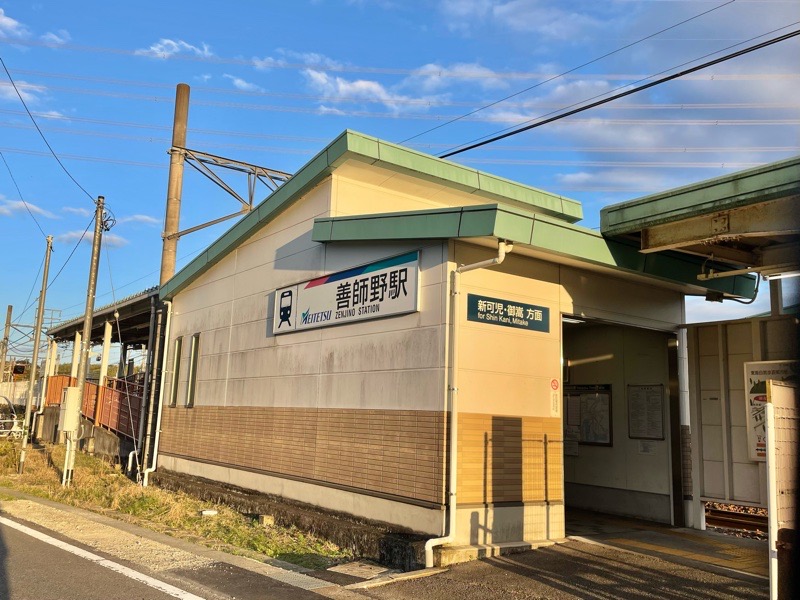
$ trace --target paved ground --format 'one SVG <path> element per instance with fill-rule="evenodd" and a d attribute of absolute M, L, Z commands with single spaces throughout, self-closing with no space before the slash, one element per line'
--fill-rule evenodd
<path fill-rule="evenodd" d="M 571 541 L 564 544 L 520 554 L 456 565 L 447 572 L 427 578 L 399 582 L 386 586 L 365 590 L 369 598 L 389 600 L 477 600 L 502 598 L 506 600 L 539 599 L 751 599 L 768 597 L 768 582 L 751 577 L 747 580 L 714 573 L 648 556 L 587 542 Z"/>
<path fill-rule="evenodd" d="M 348 584 L 373 575 L 381 571 L 367 565 L 341 572 L 313 573 L 269 559 L 262 562 L 224 554 L 102 516 L 8 491 L 20 499 L 0 502 L 0 548 L 3 560 L 0 570 L 0 600 L 24 600 L 36 598 L 164 598 L 163 589 L 138 587 L 142 582 L 118 572 L 128 569 L 186 591 L 184 597 L 293 600 L 330 598 L 338 600 L 381 599 L 404 600 L 563 599 L 646 599 L 767 598 L 767 580 L 717 566 L 714 572 L 698 568 L 695 559 L 701 543 L 685 536 L 693 533 L 670 529 L 656 534 L 650 527 L 633 532 L 639 536 L 628 540 L 615 524 L 598 533 L 619 546 L 576 540 L 530 552 L 463 564 L 430 576 L 396 580 L 380 587 L 354 588 Z M 23 525 L 80 550 L 70 556 L 54 553 L 17 528 Z M 46 572 L 53 574 L 41 587 L 33 587 L 31 565 L 51 565 Z M 710 550 L 721 555 L 739 550 L 721 550 L 723 541 L 711 538 Z M 116 573 L 110 564 L 123 566 Z M 76 586 L 88 584 L 84 593 Z M 182 597 L 168 591 L 168 597 Z M 646 555 L 656 549 L 658 556 Z"/>
<path fill-rule="evenodd" d="M 583 538 L 620 548 L 652 555 L 672 561 L 690 564 L 694 561 L 714 566 L 741 571 L 764 577 L 768 576 L 768 552 L 766 540 L 731 536 L 712 531 L 702 531 L 686 528 L 675 528 L 660 524 L 636 519 L 593 513 L 571 509 L 568 513 L 567 528 L 568 535 Z"/>

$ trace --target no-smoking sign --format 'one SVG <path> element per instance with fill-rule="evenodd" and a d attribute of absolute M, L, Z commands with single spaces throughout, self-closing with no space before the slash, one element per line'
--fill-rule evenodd
<path fill-rule="evenodd" d="M 552 389 L 554 390 L 554 391 L 559 389 L 559 383 L 558 379 L 552 379 L 550 384 Z"/>

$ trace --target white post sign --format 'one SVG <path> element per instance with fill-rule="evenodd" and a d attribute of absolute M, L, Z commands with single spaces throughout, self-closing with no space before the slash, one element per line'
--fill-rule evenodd
<path fill-rule="evenodd" d="M 372 319 L 418 311 L 419 256 L 417 251 L 335 273 L 276 290 L 272 332 L 276 335 L 296 331 Z"/>
<path fill-rule="evenodd" d="M 783 360 L 783 361 L 744 362 L 744 376 L 749 458 L 755 461 L 766 461 L 766 431 L 765 408 L 767 400 L 767 380 L 788 381 L 797 381 L 800 362 Z"/>

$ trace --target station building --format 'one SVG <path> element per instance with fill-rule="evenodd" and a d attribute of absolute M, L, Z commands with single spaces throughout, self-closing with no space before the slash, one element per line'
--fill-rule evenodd
<path fill-rule="evenodd" d="M 157 455 L 158 468 L 281 496 L 431 536 L 453 533 L 452 544 L 497 547 L 564 538 L 565 507 L 582 507 L 683 525 L 686 520 L 685 486 L 691 486 L 685 344 L 679 345 L 686 293 L 751 298 L 756 280 L 745 272 L 722 278 L 697 279 L 710 266 L 720 273 L 733 268 L 702 256 L 669 250 L 643 254 L 636 235 L 610 237 L 576 224 L 583 217 L 579 202 L 347 130 L 159 290 L 168 307 Z"/>

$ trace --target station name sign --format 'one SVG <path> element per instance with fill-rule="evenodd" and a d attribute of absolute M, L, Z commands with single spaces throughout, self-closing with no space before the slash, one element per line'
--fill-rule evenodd
<path fill-rule="evenodd" d="M 549 332 L 549 308 L 541 306 L 471 294 L 468 294 L 467 319 L 472 321 L 496 325 L 542 332 Z"/>
<path fill-rule="evenodd" d="M 418 310 L 419 253 L 416 251 L 332 274 L 276 290 L 272 330 L 275 335 L 291 332 L 414 312 Z"/>

